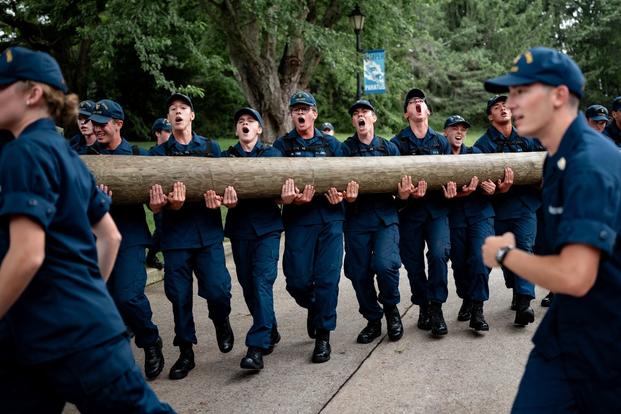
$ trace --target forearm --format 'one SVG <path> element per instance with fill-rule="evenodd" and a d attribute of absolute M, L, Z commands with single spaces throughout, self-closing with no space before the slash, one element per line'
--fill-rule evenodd
<path fill-rule="evenodd" d="M 97 238 L 97 248 L 99 269 L 103 279 L 107 281 L 114 267 L 120 244 L 120 239 L 107 238 Z"/>
<path fill-rule="evenodd" d="M 585 295 L 595 282 L 599 258 L 599 251 L 585 246 L 581 247 L 590 250 L 591 255 L 580 259 L 569 251 L 563 250 L 560 255 L 541 256 L 528 253 L 519 249 L 515 249 L 509 252 L 504 261 L 503 266 L 533 283 L 557 293 L 561 293 L 579 297 Z"/>
<path fill-rule="evenodd" d="M 0 266 L 0 319 L 2 319 L 15 302 L 16 302 L 32 280 L 42 264 L 44 258 L 35 257 L 28 249 L 14 248 L 10 248 Z"/>

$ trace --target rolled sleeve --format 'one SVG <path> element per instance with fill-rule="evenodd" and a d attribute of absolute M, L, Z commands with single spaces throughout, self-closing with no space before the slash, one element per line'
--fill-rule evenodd
<path fill-rule="evenodd" d="M 95 182 L 93 177 L 92 182 L 92 190 L 88 208 L 88 214 L 89 222 L 91 226 L 99 222 L 103 217 L 109 210 L 111 202 L 110 196 L 109 197 L 96 187 Z"/>
<path fill-rule="evenodd" d="M 609 255 L 612 254 L 617 236 L 617 232 L 613 228 L 602 222 L 594 220 L 584 219 L 577 219 L 573 220 L 567 220 L 562 222 L 559 228 L 557 241 L 557 250 L 568 244 L 585 244 L 596 248 Z"/>
<path fill-rule="evenodd" d="M 36 194 L 23 192 L 12 192 L 4 195 L 2 205 L 0 208 L 0 216 L 13 215 L 23 215 L 28 217 L 39 224 L 45 229 L 47 229 L 53 218 L 56 212 L 56 208 L 53 202 L 44 198 Z"/>

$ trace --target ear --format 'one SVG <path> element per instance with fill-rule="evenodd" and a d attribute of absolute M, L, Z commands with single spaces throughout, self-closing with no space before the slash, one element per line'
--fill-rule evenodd
<path fill-rule="evenodd" d="M 262 134 L 263 130 L 260 126 L 257 128 L 257 134 L 260 135 Z"/>
<path fill-rule="evenodd" d="M 36 105 L 39 101 L 43 99 L 43 89 L 40 84 L 34 83 L 32 87 L 28 90 L 27 90 L 25 95 L 26 99 L 26 104 L 29 106 Z"/>
<path fill-rule="evenodd" d="M 193 111 L 191 111 L 191 115 L 190 118 L 192 122 L 195 118 L 195 112 Z"/>
<path fill-rule="evenodd" d="M 555 109 L 557 109 L 567 104 L 570 99 L 570 91 L 566 85 L 561 85 L 556 87 L 552 91 L 552 102 Z"/>
<path fill-rule="evenodd" d="M 488 117 L 488 121 L 490 121 L 490 123 L 493 119 L 492 114 L 491 116 L 491 112 L 489 113 L 487 117 Z"/>

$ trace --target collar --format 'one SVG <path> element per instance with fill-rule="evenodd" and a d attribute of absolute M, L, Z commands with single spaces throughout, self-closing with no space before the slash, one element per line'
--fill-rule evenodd
<path fill-rule="evenodd" d="M 546 159 L 546 164 L 554 166 L 555 170 L 560 170 L 564 169 L 564 163 L 561 159 L 569 159 L 574 152 L 575 154 L 575 148 L 582 136 L 582 131 L 583 131 L 590 127 L 583 113 L 579 113 L 570 125 L 563 136 L 559 145 L 558 149 L 554 155 L 548 155 Z"/>
<path fill-rule="evenodd" d="M 27 137 L 34 131 L 47 130 L 51 131 L 56 132 L 56 126 L 51 118 L 40 118 L 26 126 L 18 138 Z"/>
<path fill-rule="evenodd" d="M 499 140 L 516 140 L 519 136 L 515 127 L 513 125 L 512 127 L 512 131 L 509 137 L 506 137 L 497 129 L 494 126 L 490 125 L 489 129 L 488 127 L 488 132 L 491 138 L 498 141 Z"/>

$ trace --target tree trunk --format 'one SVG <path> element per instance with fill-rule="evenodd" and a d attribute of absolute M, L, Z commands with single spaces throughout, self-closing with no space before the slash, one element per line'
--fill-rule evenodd
<path fill-rule="evenodd" d="M 170 191 L 175 180 L 186 183 L 186 200 L 201 201 L 205 191 L 212 189 L 221 194 L 228 185 L 235 188 L 240 199 L 247 198 L 279 197 L 283 182 L 290 177 L 294 179 L 297 187 L 301 189 L 307 184 L 314 185 L 318 194 L 326 192 L 331 186 L 343 191 L 349 181 L 354 180 L 360 183 L 360 193 L 395 193 L 401 177 L 405 175 L 412 176 L 413 181 L 426 180 L 430 189 L 438 189 L 449 181 L 455 181 L 459 188 L 476 175 L 480 181 L 490 179 L 495 182 L 503 177 L 506 165 L 514 170 L 514 185 L 536 184 L 541 181 L 545 152 L 520 153 L 383 157 L 273 158 L 254 158 L 250 159 L 230 158 L 178 157 L 154 157 L 99 155 L 81 157 L 95 176 L 98 184 L 107 184 L 112 191 L 114 203 L 129 204 L 148 202 L 150 186 L 161 183 L 165 192 Z"/>

